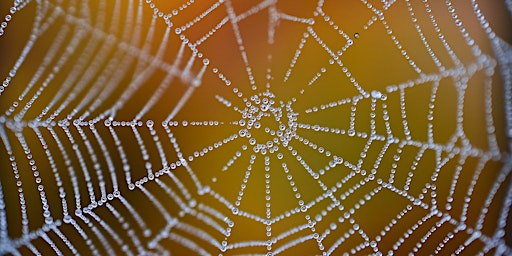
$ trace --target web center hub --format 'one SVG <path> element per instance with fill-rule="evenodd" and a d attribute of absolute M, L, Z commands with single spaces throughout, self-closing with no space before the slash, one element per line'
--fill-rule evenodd
<path fill-rule="evenodd" d="M 277 152 L 281 146 L 287 147 L 290 140 L 296 136 L 297 122 L 297 113 L 294 112 L 291 106 L 292 102 L 290 101 L 286 103 L 282 101 L 277 102 L 275 95 L 271 92 L 266 92 L 254 95 L 245 100 L 246 104 L 246 108 L 241 111 L 243 117 L 237 123 L 242 127 L 239 131 L 239 136 L 249 138 L 249 143 L 253 148 L 253 152 L 264 154 Z"/>

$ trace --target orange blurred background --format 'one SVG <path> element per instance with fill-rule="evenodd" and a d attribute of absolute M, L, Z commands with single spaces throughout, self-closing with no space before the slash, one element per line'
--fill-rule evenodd
<path fill-rule="evenodd" d="M 324 1 L 322 16 L 314 2 L 244 0 L 218 4 L 214 1 L 178 2 L 153 1 L 149 4 L 136 1 L 32 2 L 14 14 L 0 40 L 0 78 L 6 78 L 34 34 L 38 36 L 23 63 L 0 96 L 0 114 L 7 120 L 0 123 L 13 152 L 0 146 L 0 181 L 5 204 L 8 236 L 21 254 L 30 253 L 29 243 L 45 254 L 54 254 L 53 250 L 39 232 L 32 237 L 23 234 L 18 180 L 22 180 L 30 231 L 39 230 L 45 225 L 44 212 L 29 158 L 33 158 L 39 172 L 54 223 L 65 218 L 66 208 L 87 236 L 87 240 L 70 224 L 56 226 L 82 254 L 90 254 L 89 238 L 101 254 L 109 253 L 105 240 L 117 255 L 150 247 L 149 251 L 159 254 L 165 249 L 176 255 L 198 254 L 197 246 L 212 254 L 222 253 L 210 240 L 230 245 L 253 241 L 253 246 L 229 249 L 225 255 L 264 254 L 270 250 L 283 249 L 285 255 L 316 255 L 333 247 L 335 256 L 346 251 L 363 255 L 374 253 L 373 247 L 365 243 L 364 235 L 383 253 L 393 250 L 399 255 L 411 252 L 428 232 L 448 215 L 454 220 L 442 223 L 420 246 L 418 254 L 432 254 L 439 244 L 443 244 L 440 254 L 451 254 L 470 237 L 472 232 L 465 228 L 443 243 L 461 222 L 475 230 L 486 199 L 501 171 L 507 173 L 488 208 L 480 232 L 489 239 L 495 235 L 502 208 L 504 198 L 510 190 L 510 178 L 505 165 L 511 151 L 505 134 L 503 84 L 498 67 L 491 75 L 481 66 L 469 78 L 461 107 L 455 84 L 465 78 L 447 76 L 439 80 L 432 122 L 428 120 L 430 99 L 435 82 L 418 83 L 404 90 L 406 119 L 411 133 L 409 138 L 403 127 L 400 94 L 387 88 L 420 78 L 390 37 L 394 35 L 423 74 L 440 76 L 440 72 L 422 42 L 411 18 L 406 1 L 398 1 L 384 12 L 385 24 L 378 20 L 368 26 L 375 13 L 360 1 Z M 287 146 L 280 142 L 276 153 L 254 152 L 250 139 L 240 136 L 242 113 L 253 95 L 263 98 L 267 90 L 272 92 L 273 108 L 283 114 L 281 122 L 296 135 Z M 495 61 L 491 44 L 469 4 L 458 2 L 452 3 L 465 28 L 483 54 L 476 56 L 450 15 L 444 3 L 430 1 L 431 12 L 455 55 L 466 68 L 486 55 Z M 439 39 L 423 3 L 411 1 L 410 5 L 432 51 L 448 71 L 459 68 Z M 503 3 L 482 1 L 479 6 L 496 35 L 511 43 L 510 16 Z M 356 105 L 348 103 L 318 111 L 311 111 L 316 107 L 348 99 L 353 102 L 361 92 L 318 40 L 332 50 L 365 92 L 379 91 L 387 96 L 385 100 L 362 97 Z M 93 207 L 87 221 L 74 215 L 75 210 L 90 205 L 86 171 L 95 194 L 120 192 L 121 197 Z M 261 119 L 262 128 L 249 130 L 258 145 L 279 137 L 263 131 L 264 126 L 277 130 L 279 124 L 272 114 Z M 492 116 L 497 149 L 489 139 L 485 84 L 488 78 L 492 89 Z M 58 110 L 53 128 L 39 127 L 47 148 L 28 123 L 37 119 L 46 120 Z M 65 255 L 72 252 L 55 231 L 43 231 Z M 468 139 L 450 142 L 457 128 L 457 111 L 462 111 L 462 126 Z M 398 140 L 420 143 L 388 144 L 384 111 L 388 112 L 390 129 Z M 140 126 L 113 127 L 104 123 L 109 116 L 118 121 L 142 121 Z M 407 197 L 382 186 L 379 180 L 401 189 L 407 185 L 408 175 L 413 175 Z M 334 156 L 341 156 L 346 163 L 359 164 L 357 172 L 343 164 L 325 170 Z M 84 122 L 93 121 L 94 125 L 69 125 L 69 134 L 57 123 L 62 120 L 74 121 L 82 117 Z M 425 219 L 410 235 L 405 233 L 430 213 L 433 200 L 442 214 Z M 449 147 L 462 148 L 467 141 L 476 151 L 466 158 Z M 485 243 L 478 239 L 462 252 L 470 254 L 484 249 Z M 373 120 L 376 127 L 374 131 L 385 138 L 368 143 Z M 342 133 L 315 131 L 314 125 L 338 129 Z M 512 244 L 509 220 L 505 237 L 509 252 Z M 20 178 L 15 178 L 10 156 L 15 156 Z M 23 92 L 38 74 L 42 75 L 22 99 Z M 287 15 L 272 23 L 272 10 Z M 240 16 L 235 27 L 229 21 L 230 12 Z M 139 115 L 155 95 L 160 96 L 147 111 Z M 0 3 L 0 14 L 6 14 L 10 3 Z M 170 118 L 172 136 L 161 123 Z M 309 174 L 308 167 L 315 172 L 326 171 L 318 179 Z M 132 206 L 145 224 L 141 225 L 126 203 Z M 437 157 L 450 159 L 436 170 Z M 290 124 L 310 124 L 311 128 L 290 128 Z M 169 30 L 163 17 L 168 14 L 173 25 Z M 176 166 L 182 155 L 189 167 Z M 18 122 L 14 121 L 28 103 L 28 109 Z M 26 125 L 17 134 L 12 124 Z M 398 223 L 381 235 L 394 218 Z M 20 141 L 21 136 L 28 143 L 29 154 Z M 412 198 L 422 198 L 422 205 L 414 205 Z M 369 1 L 378 9 L 384 8 L 380 2 Z M 337 247 L 341 237 L 355 231 Z M 347 135 L 352 127 L 359 133 L 355 136 Z M 170 219 L 181 223 L 169 229 Z M 59 198 L 59 185 L 67 194 Z M 240 205 L 233 208 L 242 190 Z M 429 123 L 433 128 L 433 137 L 429 137 Z M 60 175 L 62 186 L 58 184 L 55 172 Z M 59 57 L 67 55 L 67 59 L 59 64 Z M 77 191 L 81 194 L 79 207 L 76 198 Z M 301 212 L 301 201 L 309 207 Z M 432 145 L 439 145 L 444 148 L 438 152 Z M 316 239 L 327 232 L 321 243 Z M 396 220 L 402 210 L 408 213 Z M 289 17 L 304 18 L 290 22 Z M 48 114 L 40 114 L 49 105 Z M 116 234 L 110 235 L 105 224 Z M 393 29 L 388 35 L 385 25 Z M 351 128 L 351 113 L 355 119 Z"/>

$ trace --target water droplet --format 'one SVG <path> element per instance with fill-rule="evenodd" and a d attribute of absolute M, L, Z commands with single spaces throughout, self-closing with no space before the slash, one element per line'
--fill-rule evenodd
<path fill-rule="evenodd" d="M 374 98 L 379 99 L 382 97 L 382 93 L 380 91 L 374 90 L 371 92 L 371 96 Z"/>

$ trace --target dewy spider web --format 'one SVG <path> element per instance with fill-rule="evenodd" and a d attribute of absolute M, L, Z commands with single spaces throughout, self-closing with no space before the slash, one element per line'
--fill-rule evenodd
<path fill-rule="evenodd" d="M 0 254 L 151 254 L 206 255 L 259 254 L 324 255 L 357 254 L 512 254 L 509 213 L 512 197 L 510 142 L 512 135 L 512 49 L 510 45 L 510 0 L 503 3 L 439 1 L 291 1 L 271 0 L 167 1 L 115 0 L 107 1 L 17 0 L 10 4 L 4 1 L 0 7 L 5 19 L 0 28 L 0 73 L 3 79 L 0 91 Z"/>

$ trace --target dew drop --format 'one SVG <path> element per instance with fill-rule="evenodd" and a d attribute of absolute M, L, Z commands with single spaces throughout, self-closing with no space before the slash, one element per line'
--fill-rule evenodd
<path fill-rule="evenodd" d="M 375 90 L 371 92 L 371 96 L 374 98 L 379 99 L 382 97 L 382 93 L 379 91 Z"/>

